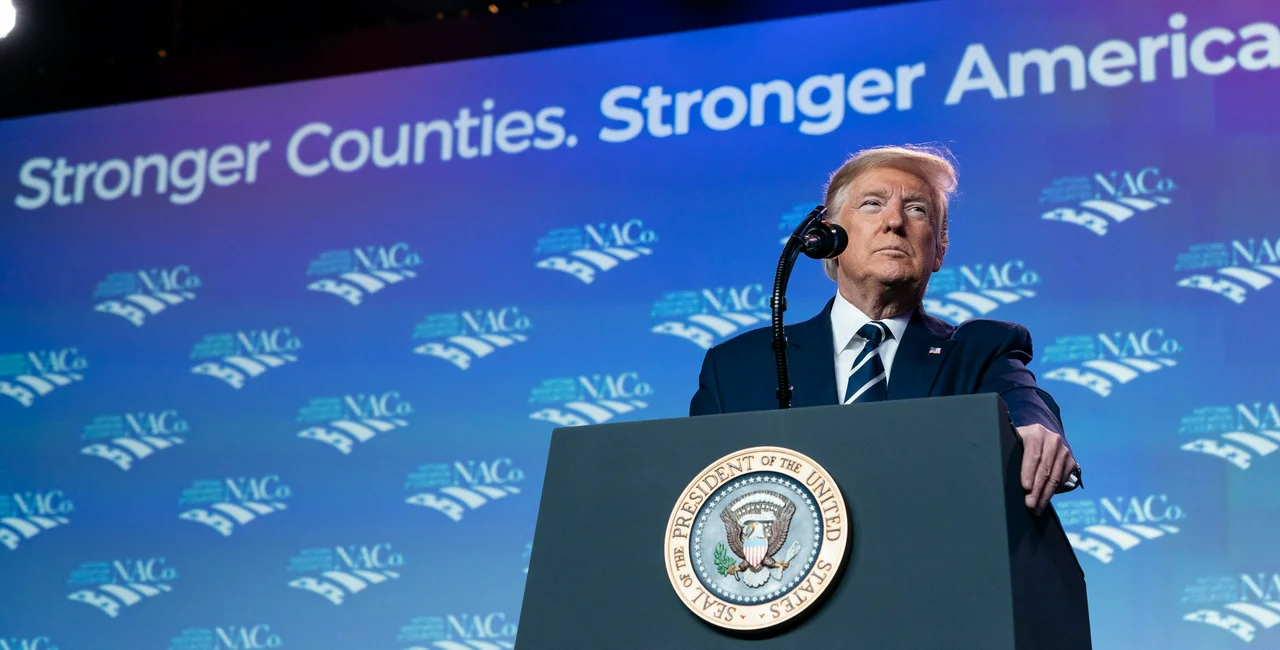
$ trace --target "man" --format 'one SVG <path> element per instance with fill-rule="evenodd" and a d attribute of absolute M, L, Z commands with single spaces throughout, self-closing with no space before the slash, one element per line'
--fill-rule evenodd
<path fill-rule="evenodd" d="M 962 394 L 997 393 L 1002 397 L 1025 448 L 1021 475 L 1027 506 L 1040 514 L 1055 493 L 1075 488 L 1079 481 L 1079 468 L 1065 439 L 1056 403 L 1038 387 L 1026 364 L 1033 358 L 1030 333 L 1022 325 L 985 319 L 972 320 L 955 327 L 924 312 L 921 305 L 930 275 L 941 268 L 948 246 L 947 202 L 956 189 L 956 171 L 946 158 L 924 147 L 881 147 L 862 151 L 849 158 L 831 177 L 826 190 L 827 217 L 843 227 L 850 237 L 846 250 L 834 260 L 824 260 L 825 270 L 838 286 L 837 294 L 816 317 L 787 327 L 789 366 L 794 386 L 793 405 L 797 407 Z M 702 367 L 698 389 L 691 402 L 690 415 L 776 409 L 775 372 L 769 328 L 747 332 L 708 350 Z"/>

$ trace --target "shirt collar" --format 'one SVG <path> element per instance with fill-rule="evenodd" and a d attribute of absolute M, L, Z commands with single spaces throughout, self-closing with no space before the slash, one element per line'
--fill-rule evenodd
<path fill-rule="evenodd" d="M 833 341 L 836 355 L 844 350 L 857 340 L 861 342 L 862 338 L 857 336 L 857 331 L 864 325 L 873 320 L 837 293 L 830 314 L 832 323 Z M 909 311 L 890 318 L 880 319 L 890 330 L 895 340 L 900 342 L 913 312 Z"/>

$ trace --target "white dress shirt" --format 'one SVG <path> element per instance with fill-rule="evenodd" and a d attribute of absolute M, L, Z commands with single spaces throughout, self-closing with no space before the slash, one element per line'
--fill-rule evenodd
<path fill-rule="evenodd" d="M 867 340 L 857 334 L 858 329 L 872 320 L 845 299 L 837 292 L 831 312 L 834 350 L 834 369 L 839 400 L 843 400 L 854 361 L 863 348 Z M 885 368 L 886 386 L 891 377 L 893 361 L 898 347 L 913 312 L 908 312 L 894 317 L 881 320 L 889 329 L 893 336 L 881 342 L 878 351 Z"/>

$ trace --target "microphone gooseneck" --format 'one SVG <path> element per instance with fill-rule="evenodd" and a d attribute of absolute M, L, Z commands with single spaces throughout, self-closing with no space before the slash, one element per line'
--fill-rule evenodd
<path fill-rule="evenodd" d="M 787 342 L 783 321 L 783 314 L 787 308 L 785 294 L 790 275 L 798 255 L 802 252 L 810 258 L 819 259 L 833 258 L 843 252 L 848 243 L 847 233 L 838 225 L 825 221 L 826 209 L 820 204 L 806 216 L 789 237 L 784 245 L 777 267 L 770 304 L 772 319 L 772 347 L 777 373 L 777 386 L 776 395 L 780 409 L 790 408 L 792 391 L 787 364 Z"/>

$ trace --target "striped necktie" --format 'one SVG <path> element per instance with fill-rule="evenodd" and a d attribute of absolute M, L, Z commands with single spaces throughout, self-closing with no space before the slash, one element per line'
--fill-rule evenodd
<path fill-rule="evenodd" d="M 880 356 L 879 345 L 884 340 L 893 336 L 884 322 L 874 320 L 862 326 L 856 334 L 865 339 L 866 343 L 854 362 L 849 377 L 843 403 L 882 401 L 887 399 L 887 383 L 885 367 Z"/>

